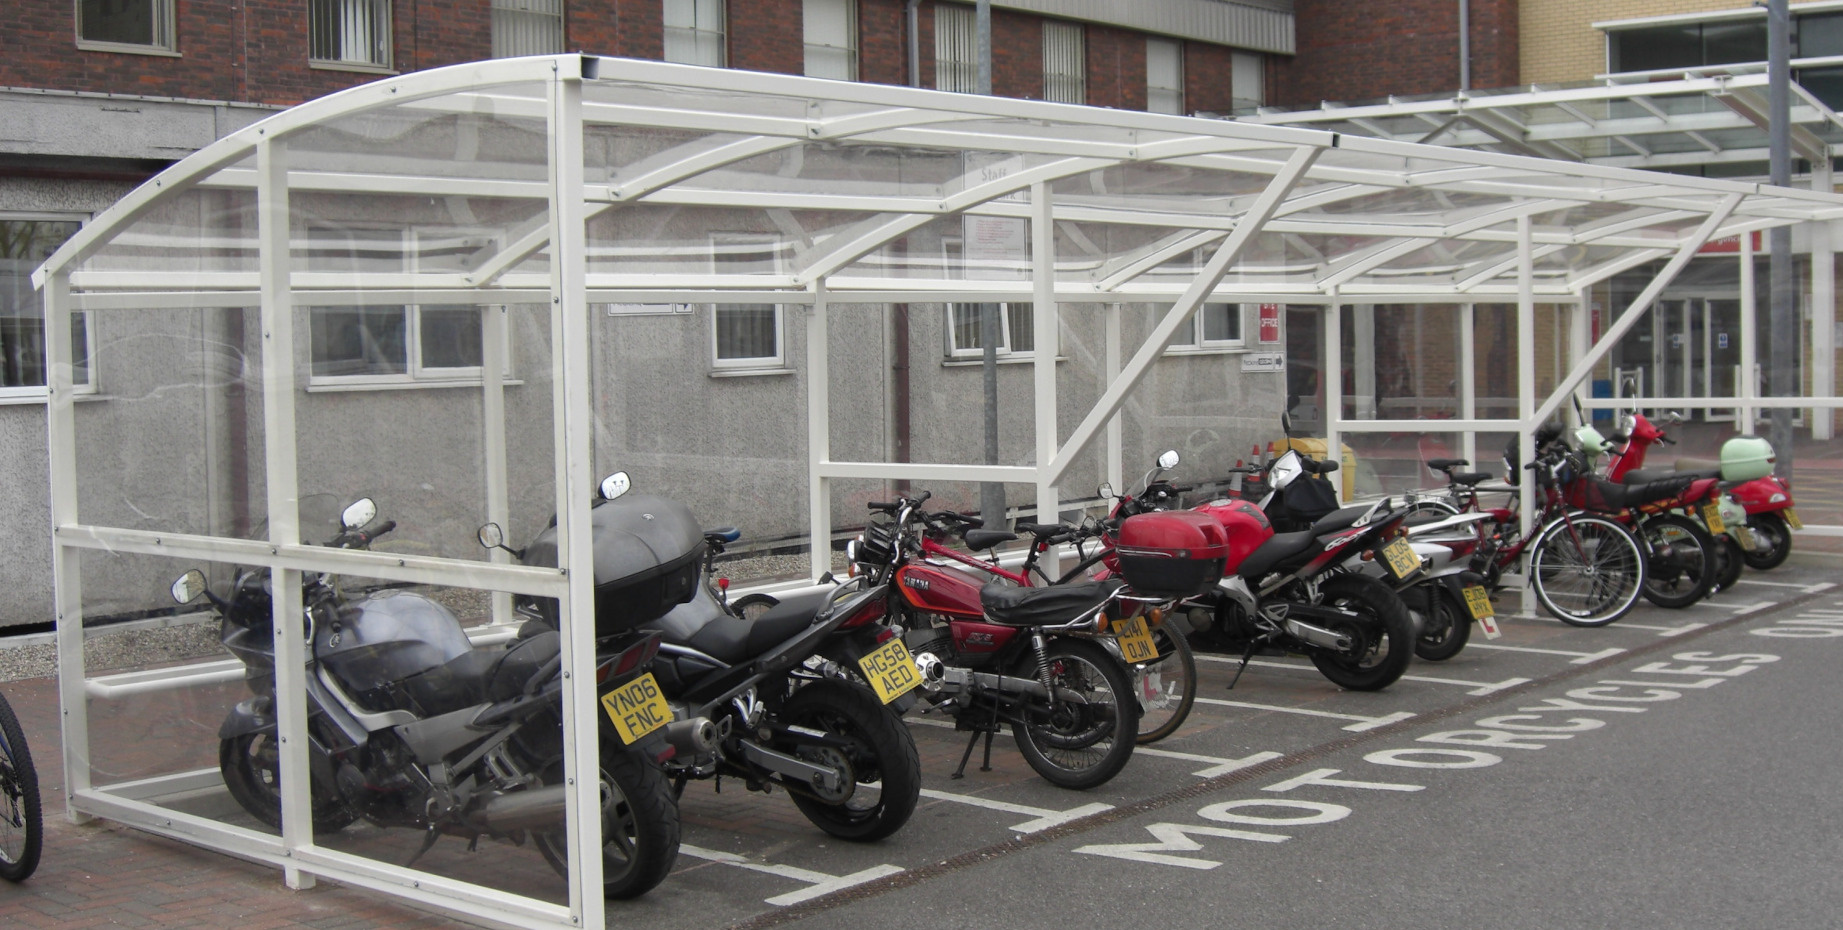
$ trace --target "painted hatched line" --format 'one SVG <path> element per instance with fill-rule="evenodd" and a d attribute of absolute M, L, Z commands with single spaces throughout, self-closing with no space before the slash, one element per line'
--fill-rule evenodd
<path fill-rule="evenodd" d="M 692 857 L 791 880 L 807 883 L 808 888 L 764 899 L 766 903 L 783 907 L 808 901 L 836 891 L 903 872 L 901 867 L 886 864 L 878 865 L 846 876 L 836 876 L 802 868 L 754 861 L 740 855 L 681 844 L 679 853 Z"/>
<path fill-rule="evenodd" d="M 1412 712 L 1399 712 L 1379 717 L 1375 717 L 1291 707 L 1199 697 L 1195 699 L 1195 703 L 1216 706 L 1233 707 L 1295 714 L 1322 718 L 1355 721 L 1341 729 L 1353 732 L 1366 731 L 1415 716 Z"/>
<path fill-rule="evenodd" d="M 1063 811 L 1059 811 L 1006 802 L 974 795 L 964 795 L 924 788 L 920 791 L 921 797 L 1035 818 L 1008 828 L 1018 833 L 1033 833 L 1074 820 L 1113 809 L 1113 805 L 1096 802 Z"/>
<path fill-rule="evenodd" d="M 1198 777 L 1208 778 L 1229 773 L 1280 757 L 1281 753 L 1269 751 L 1259 752 L 1240 759 L 1230 759 L 1140 746 L 1135 749 L 1134 754 L 1196 762 L 1206 763 L 1207 767 L 1192 773 Z"/>
<path fill-rule="evenodd" d="M 1835 583 L 1829 582 L 1822 582 L 1811 584 L 1803 584 L 1799 583 L 1767 581 L 1749 578 L 1741 578 L 1737 584 L 1785 588 L 1798 590 L 1808 594 L 1813 593 L 1819 593 L 1835 587 Z"/>
<path fill-rule="evenodd" d="M 1410 675 L 1403 675 L 1401 680 L 1469 688 L 1468 695 L 1488 695 L 1527 682 L 1529 678 L 1515 677 L 1496 683 L 1481 682 Z"/>
<path fill-rule="evenodd" d="M 1625 649 L 1617 647 L 1612 647 L 1591 653 L 1535 647 L 1515 646 L 1480 643 L 1468 643 L 1466 649 L 1481 649 L 1573 657 L 1569 664 L 1583 665 L 1590 664 L 1623 653 Z"/>

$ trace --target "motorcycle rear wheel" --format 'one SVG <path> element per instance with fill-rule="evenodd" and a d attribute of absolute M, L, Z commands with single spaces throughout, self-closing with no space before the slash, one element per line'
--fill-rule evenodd
<path fill-rule="evenodd" d="M 1746 526 L 1754 532 L 1755 546 L 1750 550 L 1744 552 L 1744 559 L 1748 567 L 1758 570 L 1771 570 L 1782 564 L 1789 555 L 1792 542 L 1790 527 L 1781 515 L 1775 512 L 1768 512 L 1748 516 Z"/>
<path fill-rule="evenodd" d="M 634 751 L 626 749 L 604 723 L 600 762 L 603 821 L 603 895 L 614 900 L 639 897 L 659 884 L 671 872 L 680 848 L 680 821 L 676 797 L 661 770 Z M 534 844 L 557 873 L 568 879 L 567 832 L 561 829 L 548 834 L 533 834 Z M 542 784 L 555 784 L 564 780 L 561 765 L 553 766 L 541 779 Z"/>
<path fill-rule="evenodd" d="M 1160 655 L 1156 660 L 1133 667 L 1133 686 L 1141 711 L 1136 741 L 1140 745 L 1153 743 L 1168 737 L 1182 725 L 1193 705 L 1197 688 L 1197 674 L 1194 653 L 1185 635 L 1167 625 L 1163 625 L 1152 633 Z"/>
<path fill-rule="evenodd" d="M 1711 594 L 1730 589 L 1739 581 L 1745 567 L 1744 552 L 1732 536 L 1725 534 L 1716 538 L 1716 550 L 1718 566 L 1715 581 L 1711 588 Z"/>
<path fill-rule="evenodd" d="M 864 688 L 839 681 L 818 681 L 800 688 L 784 705 L 781 715 L 784 724 L 814 729 L 850 742 L 851 748 L 834 757 L 840 751 L 823 747 L 802 747 L 794 751 L 816 764 L 827 765 L 843 760 L 857 783 L 849 797 L 836 805 L 798 791 L 789 791 L 794 803 L 811 822 L 830 835 L 855 842 L 869 842 L 887 837 L 903 827 L 918 803 L 921 784 L 919 756 L 911 735 L 898 717 Z"/>
<path fill-rule="evenodd" d="M 1620 524 L 1605 517 L 1576 513 L 1550 523 L 1532 544 L 1528 575 L 1539 602 L 1552 616 L 1573 626 L 1594 627 L 1608 625 L 1628 613 L 1639 599 L 1645 577 L 1644 556 L 1635 538 Z"/>
<path fill-rule="evenodd" d="M 1014 740 L 1026 761 L 1041 777 L 1057 786 L 1081 791 L 1106 783 L 1126 765 L 1136 744 L 1138 701 L 1129 699 L 1134 687 L 1125 665 L 1097 644 L 1059 637 L 1046 647 L 1052 686 L 1074 694 L 1071 698 L 1053 701 L 1032 698 L 1021 708 L 1028 720 L 1011 724 Z M 1026 654 L 1027 667 L 1017 670 L 1022 677 L 1036 678 L 1034 655 Z"/>
<path fill-rule="evenodd" d="M 1311 652 L 1313 663 L 1328 680 L 1349 690 L 1370 691 L 1379 690 L 1393 684 L 1405 671 L 1413 654 L 1415 638 L 1411 616 L 1398 595 L 1385 584 L 1368 576 L 1345 574 L 1326 580 L 1320 587 L 1323 605 L 1357 612 L 1361 620 L 1348 622 L 1340 632 L 1351 634 L 1356 644 L 1349 654 L 1315 647 Z"/>
<path fill-rule="evenodd" d="M 276 830 L 282 829 L 279 759 L 275 734 L 269 731 L 258 731 L 220 740 L 220 771 L 229 792 L 242 808 L 262 823 Z M 312 824 L 315 835 L 337 832 L 356 820 L 357 816 L 343 800 L 334 795 L 331 786 L 312 783 Z"/>
<path fill-rule="evenodd" d="M 1420 634 L 1416 640 L 1414 650 L 1416 657 L 1429 661 L 1444 661 L 1458 654 L 1468 642 L 1473 620 L 1469 611 L 1443 588 L 1429 592 L 1430 607 Z"/>
<path fill-rule="evenodd" d="M 1717 565 L 1714 540 L 1699 522 L 1679 514 L 1662 514 L 1645 519 L 1641 528 L 1653 549 L 1664 552 L 1646 565 L 1646 578 L 1643 588 L 1644 597 L 1655 605 L 1669 609 L 1681 609 L 1692 605 L 1707 596 L 1715 580 Z"/>
<path fill-rule="evenodd" d="M 36 772 L 21 727 L 9 704 L 0 695 L 0 879 L 17 882 L 26 879 L 36 870 L 42 850 L 43 828 L 41 804 Z"/>

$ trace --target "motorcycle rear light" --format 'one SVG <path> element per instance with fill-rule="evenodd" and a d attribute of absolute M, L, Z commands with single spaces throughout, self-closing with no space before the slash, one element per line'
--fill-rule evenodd
<path fill-rule="evenodd" d="M 1374 550 L 1364 550 L 1360 557 L 1362 561 L 1373 561 L 1377 555 Z"/>
<path fill-rule="evenodd" d="M 879 631 L 875 639 L 877 645 L 881 645 L 896 637 L 896 633 L 894 629 L 887 627 Z"/>
<path fill-rule="evenodd" d="M 883 617 L 886 612 L 886 602 L 881 599 L 875 599 L 865 604 L 850 618 L 840 625 L 839 629 L 852 629 Z"/>
<path fill-rule="evenodd" d="M 601 682 L 611 677 L 618 677 L 650 663 L 657 655 L 661 639 L 658 635 L 648 635 L 644 642 L 630 648 L 611 662 L 603 665 L 597 672 L 597 681 Z"/>

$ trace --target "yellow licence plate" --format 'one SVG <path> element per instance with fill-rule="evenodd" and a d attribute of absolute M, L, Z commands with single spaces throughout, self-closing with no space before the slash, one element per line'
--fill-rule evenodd
<path fill-rule="evenodd" d="M 1788 507 L 1782 512 L 1785 519 L 1792 529 L 1800 531 L 1803 527 L 1802 523 L 1796 515 L 1793 508 Z"/>
<path fill-rule="evenodd" d="M 1463 592 L 1469 612 L 1474 620 L 1485 620 L 1495 616 L 1494 608 L 1490 600 L 1489 595 L 1485 588 L 1480 585 L 1470 585 L 1463 588 Z"/>
<path fill-rule="evenodd" d="M 879 698 L 884 704 L 888 704 L 919 685 L 921 681 L 920 672 L 912 656 L 900 639 L 893 639 L 859 660 L 858 665 Z"/>
<path fill-rule="evenodd" d="M 1137 616 L 1114 621 L 1113 629 L 1120 647 L 1123 660 L 1129 664 L 1138 664 L 1155 660 L 1159 653 L 1143 616 Z"/>
<path fill-rule="evenodd" d="M 1726 533 L 1726 526 L 1720 514 L 1719 504 L 1715 502 L 1708 502 L 1702 506 L 1702 515 L 1708 531 L 1713 535 L 1720 535 Z"/>
<path fill-rule="evenodd" d="M 1405 579 L 1421 568 L 1421 560 L 1407 540 L 1398 538 L 1385 545 L 1381 552 L 1391 573 L 1398 579 Z"/>
<path fill-rule="evenodd" d="M 648 734 L 664 726 L 673 719 L 673 714 L 652 674 L 648 672 L 632 681 L 609 692 L 601 698 L 601 703 L 624 744 L 631 745 Z"/>

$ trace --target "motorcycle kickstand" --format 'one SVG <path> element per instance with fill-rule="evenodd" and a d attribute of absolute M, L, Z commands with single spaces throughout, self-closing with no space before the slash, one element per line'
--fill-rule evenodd
<path fill-rule="evenodd" d="M 982 766 L 980 771 L 985 772 L 991 772 L 990 760 L 992 748 L 992 744 L 996 729 L 985 730 L 985 735 Z"/>
<path fill-rule="evenodd" d="M 433 847 L 442 834 L 432 825 L 427 831 L 420 847 L 412 857 L 404 864 L 405 868 L 411 867 L 425 854 Z"/>
<path fill-rule="evenodd" d="M 1248 666 L 1252 657 L 1262 640 L 1258 637 L 1251 637 L 1242 657 L 1240 664 L 1228 685 L 1228 690 L 1233 690 L 1240 677 Z"/>
<path fill-rule="evenodd" d="M 982 731 L 974 730 L 971 735 L 957 769 L 949 777 L 954 780 L 964 779 L 964 770 L 977 743 Z"/>

